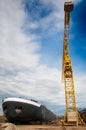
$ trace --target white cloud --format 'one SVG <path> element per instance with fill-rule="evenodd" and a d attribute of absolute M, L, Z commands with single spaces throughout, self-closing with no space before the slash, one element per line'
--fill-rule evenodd
<path fill-rule="evenodd" d="M 81 75 L 83 74 L 79 74 L 76 78 L 75 76 L 75 83 L 76 97 L 78 106 L 82 107 L 86 107 L 86 99 L 85 101 L 86 95 L 86 85 L 85 87 L 86 81 L 86 75 L 85 74 Z"/>
<path fill-rule="evenodd" d="M 29 32 L 28 36 L 24 33 L 22 29 L 24 24 L 24 20 L 26 19 L 26 15 L 24 11 L 20 0 L 19 1 L 15 0 L 14 1 L 8 0 L 7 1 L 3 0 L 2 2 L 1 0 L 0 15 L 1 18 L 0 23 L 0 70 L 0 91 L 3 93 L 12 94 L 30 96 L 41 100 L 45 100 L 51 102 L 56 102 L 60 103 L 58 99 L 55 99 L 61 97 L 61 90 L 60 85 L 61 87 L 60 78 L 58 75 L 61 73 L 56 69 L 54 68 L 50 69 L 47 65 L 43 65 L 39 64 L 41 54 L 37 53 L 38 52 L 40 48 L 39 37 L 30 33 Z M 32 24 L 30 20 L 30 28 L 34 28 L 37 26 L 32 22 Z M 48 17 L 47 19 L 47 24 L 48 22 Z M 42 23 L 43 25 L 43 20 Z"/>
<path fill-rule="evenodd" d="M 3 61 L 8 62 L 8 61 L 20 66 L 29 66 L 33 67 L 37 65 L 40 57 L 40 55 L 35 52 L 39 49 L 39 44 L 37 40 L 37 36 L 35 36 L 31 34 L 29 34 L 28 38 L 23 32 L 22 27 L 25 17 L 26 16 L 22 8 L 22 4 L 20 2 L 22 1 L 18 1 L 18 2 L 15 0 L 13 1 L 9 0 L 7 1 L 1 1 L 0 14 L 1 19 L 0 22 L 0 39 L 0 53 L 1 51 L 0 59 L 1 59 L 3 63 Z"/>
<path fill-rule="evenodd" d="M 63 97 L 61 97 L 61 95 L 63 91 L 63 86 L 61 85 L 60 76 L 60 72 L 56 69 L 51 69 L 46 66 L 41 66 L 43 65 L 39 66 L 34 70 L 33 71 L 29 71 L 29 68 L 28 71 L 18 71 L 16 75 L 14 73 L 13 77 L 11 73 L 11 75 L 4 76 L 4 78 L 1 78 L 0 84 L 1 86 L 1 91 L 5 92 L 4 91 L 8 88 L 8 93 L 14 93 L 12 92 L 16 93 L 16 95 L 28 96 L 33 97 L 39 100 L 39 99 L 43 101 L 54 102 L 59 104 L 63 104 L 63 102 L 59 102 L 58 98 L 63 99 Z"/>

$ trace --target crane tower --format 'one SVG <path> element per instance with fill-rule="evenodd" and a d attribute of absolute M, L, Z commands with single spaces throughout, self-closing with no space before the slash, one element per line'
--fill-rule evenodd
<path fill-rule="evenodd" d="M 70 13 L 73 9 L 73 2 L 65 2 L 64 5 L 65 16 L 64 23 L 64 37 L 63 52 L 63 58 L 62 73 L 62 78 L 64 83 L 65 93 L 66 110 L 64 117 L 63 123 L 65 124 L 63 125 L 68 124 L 76 125 L 80 124 L 80 125 L 84 124 L 84 123 L 80 116 L 76 107 L 76 100 L 75 95 L 74 84 L 73 73 L 72 68 L 72 64 L 69 56 L 68 49 L 68 38 L 69 34 L 70 18 Z"/>

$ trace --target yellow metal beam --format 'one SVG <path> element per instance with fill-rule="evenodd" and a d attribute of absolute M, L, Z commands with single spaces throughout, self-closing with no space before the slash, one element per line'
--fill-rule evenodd
<path fill-rule="evenodd" d="M 70 17 L 70 13 L 73 9 L 73 3 L 71 2 L 65 2 L 64 5 L 65 16 L 64 23 L 64 38 L 63 53 L 63 60 L 62 75 L 64 83 L 65 94 L 66 110 L 64 117 L 63 123 L 69 125 L 67 124 L 76 125 L 76 124 L 79 125 L 77 124 L 83 125 L 84 123 L 79 114 L 76 107 L 76 100 L 75 96 L 74 81 L 73 77 L 72 64 L 69 56 L 68 49 L 68 39 L 69 31 Z"/>

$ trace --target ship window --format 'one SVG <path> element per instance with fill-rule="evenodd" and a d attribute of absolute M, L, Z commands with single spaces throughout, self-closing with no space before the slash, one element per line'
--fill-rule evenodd
<path fill-rule="evenodd" d="M 2 108 L 5 110 L 8 108 L 5 106 Z"/>
<path fill-rule="evenodd" d="M 22 112 L 22 106 L 16 106 L 15 109 L 16 113 L 18 114 Z"/>

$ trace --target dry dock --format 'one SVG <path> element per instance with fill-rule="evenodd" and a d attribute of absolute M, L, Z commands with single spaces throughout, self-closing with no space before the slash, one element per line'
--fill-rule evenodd
<path fill-rule="evenodd" d="M 77 126 L 79 127 L 75 126 L 64 126 L 50 125 L 15 125 L 11 123 L 1 123 L 0 126 L 0 130 L 86 130 L 86 126 Z"/>
<path fill-rule="evenodd" d="M 67 126 L 68 127 L 61 126 L 54 126 L 48 125 L 50 126 L 46 125 L 18 125 L 17 128 L 18 126 L 19 130 L 86 130 L 86 126 L 81 126 L 75 127 L 77 126 L 69 126 L 71 127 Z"/>

